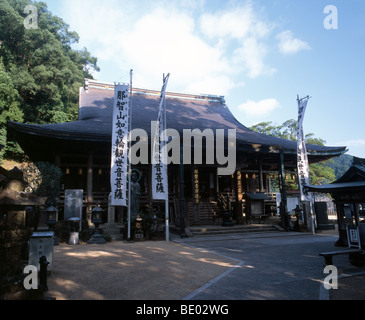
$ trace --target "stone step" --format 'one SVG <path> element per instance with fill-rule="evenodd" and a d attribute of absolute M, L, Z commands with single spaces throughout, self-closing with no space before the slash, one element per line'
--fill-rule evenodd
<path fill-rule="evenodd" d="M 221 219 L 220 215 L 222 212 L 217 203 L 218 202 L 212 201 L 202 201 L 199 205 L 198 209 L 198 213 L 196 217 L 194 218 L 193 208 L 193 204 L 189 203 L 187 206 L 188 214 L 190 218 L 190 221 L 194 222 L 195 224 L 199 224 L 199 225 L 221 223 Z"/>
<path fill-rule="evenodd" d="M 245 225 L 243 226 L 223 227 L 219 226 L 193 227 L 189 227 L 190 233 L 194 236 L 216 235 L 223 234 L 235 234 L 265 232 L 281 232 L 275 225 Z"/>

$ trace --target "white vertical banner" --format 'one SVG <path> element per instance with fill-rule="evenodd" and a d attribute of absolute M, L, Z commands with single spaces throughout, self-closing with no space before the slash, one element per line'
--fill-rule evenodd
<path fill-rule="evenodd" d="M 167 162 L 167 150 L 163 147 L 167 142 L 167 137 L 163 136 L 165 132 L 166 128 L 166 120 L 165 99 L 165 95 L 168 82 L 170 74 L 168 74 L 164 79 L 164 83 L 161 92 L 158 118 L 156 123 L 153 142 L 152 165 L 152 196 L 154 200 L 164 200 L 168 201 L 168 185 Z M 153 134 L 153 131 L 150 133 Z"/>
<path fill-rule="evenodd" d="M 299 183 L 301 195 L 301 201 L 311 201 L 311 193 L 310 193 L 304 189 L 304 185 L 310 185 L 309 165 L 307 153 L 306 144 L 303 131 L 303 122 L 306 109 L 309 97 L 302 99 L 300 101 L 298 97 L 298 142 L 297 153 L 298 169 Z"/>
<path fill-rule="evenodd" d="M 303 126 L 303 122 L 305 113 L 309 98 L 309 96 L 302 99 L 298 99 L 298 141 L 297 154 L 298 170 L 299 184 L 301 196 L 301 201 L 305 201 L 309 202 L 309 217 L 310 227 L 314 235 L 315 233 L 315 219 L 313 207 L 313 200 L 312 195 L 309 191 L 303 187 L 310 185 L 310 179 L 309 164 L 306 145 L 304 134 Z"/>
<path fill-rule="evenodd" d="M 128 163 L 128 147 L 129 125 L 129 107 L 130 102 L 129 85 L 123 84 L 115 84 L 114 102 L 113 109 L 112 137 L 111 174 L 111 187 L 112 193 L 111 206 L 127 206 Z"/>

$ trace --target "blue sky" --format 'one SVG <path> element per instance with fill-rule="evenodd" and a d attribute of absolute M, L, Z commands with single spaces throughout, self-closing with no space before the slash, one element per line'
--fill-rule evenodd
<path fill-rule="evenodd" d="M 79 48 L 86 47 L 91 54 L 97 57 L 101 72 L 94 74 L 97 80 L 109 82 L 129 82 L 129 70 L 134 69 L 134 86 L 160 90 L 162 85 L 162 74 L 171 73 L 168 91 L 221 95 L 225 96 L 227 104 L 234 116 L 243 124 L 248 126 L 265 121 L 278 125 L 289 119 L 298 119 L 296 97 L 311 96 L 304 121 L 304 131 L 325 140 L 329 146 L 347 146 L 351 155 L 365 158 L 365 109 L 363 96 L 365 92 L 365 0 L 242 0 L 238 1 L 196 0 L 107 0 L 45 0 L 50 11 L 64 20 L 80 37 Z M 338 11 L 324 11 L 329 4 Z M 335 26 L 337 20 L 337 29 L 328 29 Z"/>

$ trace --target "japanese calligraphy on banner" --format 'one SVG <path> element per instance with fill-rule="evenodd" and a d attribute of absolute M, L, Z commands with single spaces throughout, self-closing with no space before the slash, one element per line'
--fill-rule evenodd
<path fill-rule="evenodd" d="M 115 84 L 115 89 L 113 110 L 112 153 L 111 157 L 112 161 L 111 166 L 111 187 L 112 193 L 111 206 L 127 206 L 127 188 L 128 166 L 128 147 L 129 125 L 129 107 L 130 102 L 129 93 L 129 86 L 127 85 Z"/>
<path fill-rule="evenodd" d="M 309 98 L 305 98 L 300 101 L 298 97 L 298 143 L 297 153 L 298 169 L 299 183 L 301 195 L 301 201 L 311 201 L 311 195 L 308 191 L 304 189 L 304 186 L 310 185 L 309 166 L 305 138 L 304 140 L 303 125 L 303 121 L 308 101 Z"/>
<path fill-rule="evenodd" d="M 154 200 L 168 200 L 168 185 L 167 162 L 167 150 L 163 146 L 161 139 L 166 128 L 166 110 L 164 110 L 165 99 L 165 95 L 169 77 L 169 73 L 165 79 L 164 77 L 164 83 L 161 92 L 159 108 L 159 112 L 155 132 L 153 148 L 152 163 L 152 196 Z M 168 143 L 166 141 L 166 137 L 164 137 L 164 143 Z"/>

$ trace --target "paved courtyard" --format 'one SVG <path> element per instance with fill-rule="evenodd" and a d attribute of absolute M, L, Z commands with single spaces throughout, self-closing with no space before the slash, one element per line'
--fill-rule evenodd
<path fill-rule="evenodd" d="M 328 290 L 323 288 L 323 280 L 327 275 L 323 273 L 324 263 L 323 258 L 317 255 L 321 252 L 334 250 L 334 243 L 338 237 L 334 233 L 313 235 L 296 233 L 267 233 L 238 236 L 218 236 L 183 239 L 173 235 L 170 243 L 158 241 L 127 243 L 122 241 L 109 243 L 105 245 L 88 245 L 84 244 L 76 246 L 61 245 L 55 247 L 52 274 L 48 279 L 49 291 L 47 295 L 60 300 L 192 300 L 196 301 L 203 300 L 316 300 L 365 299 L 365 268 L 352 267 L 347 256 L 334 257 L 334 264 L 339 270 L 339 290 Z"/>

